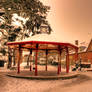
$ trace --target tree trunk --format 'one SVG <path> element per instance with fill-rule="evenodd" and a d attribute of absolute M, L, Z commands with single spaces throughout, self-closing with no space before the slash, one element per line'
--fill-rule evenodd
<path fill-rule="evenodd" d="M 17 65 L 16 64 L 15 59 L 15 49 L 13 49 L 13 66 Z"/>
<path fill-rule="evenodd" d="M 7 68 L 10 68 L 11 66 L 12 60 L 11 53 L 10 55 L 11 51 L 11 50 L 8 46 L 8 64 Z"/>
<path fill-rule="evenodd" d="M 11 55 L 9 53 L 8 58 L 8 64 L 7 68 L 10 68 L 11 67 L 12 59 Z"/>
<path fill-rule="evenodd" d="M 28 56 L 27 62 L 27 66 L 29 66 L 29 62 L 30 54 Z"/>

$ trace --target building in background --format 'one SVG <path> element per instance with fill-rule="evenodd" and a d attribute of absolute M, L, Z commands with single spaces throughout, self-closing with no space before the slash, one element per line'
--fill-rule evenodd
<path fill-rule="evenodd" d="M 79 54 L 78 52 L 79 61 L 81 58 L 82 62 L 87 62 L 92 64 L 92 38 L 90 42 L 88 45 L 88 47 L 82 46 L 79 47 Z M 76 58 L 75 54 L 71 54 L 70 57 L 71 62 L 74 62 L 75 64 L 75 58 Z"/>

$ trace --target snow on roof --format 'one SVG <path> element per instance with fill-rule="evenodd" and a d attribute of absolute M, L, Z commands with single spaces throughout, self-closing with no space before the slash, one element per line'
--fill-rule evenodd
<path fill-rule="evenodd" d="M 32 36 L 28 38 L 21 40 L 22 41 L 40 41 L 53 42 L 61 42 L 61 40 L 57 39 L 54 35 L 46 34 L 39 34 Z"/>
<path fill-rule="evenodd" d="M 86 52 L 91 42 L 90 39 L 88 43 L 81 44 L 81 42 L 79 48 L 79 53 Z M 81 46 L 82 47 L 86 47 L 81 51 L 80 50 Z"/>
<path fill-rule="evenodd" d="M 51 44 L 60 44 L 61 46 L 61 42 L 63 46 L 64 45 L 70 46 L 77 49 L 78 48 L 74 45 L 66 42 L 60 41 L 63 39 L 57 39 L 55 36 L 55 35 L 41 34 L 37 34 L 35 35 L 30 37 L 19 41 L 17 40 L 14 42 L 8 42 L 7 45 L 13 45 L 22 44 L 26 43 L 27 44 L 31 42 L 39 43 L 43 43 L 43 42 Z"/>

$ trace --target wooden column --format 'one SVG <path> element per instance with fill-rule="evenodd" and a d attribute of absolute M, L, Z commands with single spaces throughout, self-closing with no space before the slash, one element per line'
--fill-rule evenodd
<path fill-rule="evenodd" d="M 47 72 L 47 67 L 48 55 L 48 50 L 46 48 L 46 70 Z"/>
<path fill-rule="evenodd" d="M 58 53 L 59 51 L 58 56 L 58 69 L 57 74 L 60 74 L 61 70 L 61 53 L 60 44 L 58 47 Z"/>
<path fill-rule="evenodd" d="M 61 71 L 61 55 L 62 51 L 60 49 L 60 54 L 59 55 L 60 59 L 59 57 L 60 63 L 60 73 Z"/>
<path fill-rule="evenodd" d="M 36 44 L 36 50 L 35 61 L 35 75 L 36 77 L 38 73 L 37 72 L 37 62 L 38 50 L 38 44 Z"/>
<path fill-rule="evenodd" d="M 32 49 L 30 49 L 30 71 L 32 71 L 31 61 L 32 57 Z"/>
<path fill-rule="evenodd" d="M 13 66 L 17 65 L 16 64 L 15 59 L 15 47 L 13 50 Z"/>
<path fill-rule="evenodd" d="M 69 55 L 68 46 L 66 49 L 66 73 L 69 73 Z"/>
<path fill-rule="evenodd" d="M 20 71 L 20 66 L 21 54 L 22 54 L 21 51 L 21 45 L 19 45 L 19 50 L 18 51 L 19 55 L 18 60 L 18 70 L 17 72 L 19 75 Z"/>

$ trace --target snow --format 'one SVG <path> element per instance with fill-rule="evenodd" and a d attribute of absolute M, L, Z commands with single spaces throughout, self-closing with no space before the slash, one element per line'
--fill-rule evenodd
<path fill-rule="evenodd" d="M 54 35 L 48 34 L 37 34 L 35 35 L 25 39 L 21 40 L 21 42 L 24 41 L 22 42 L 27 41 L 40 41 L 53 42 L 61 42 L 61 40 L 56 38 Z"/>

